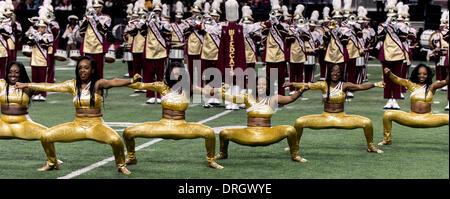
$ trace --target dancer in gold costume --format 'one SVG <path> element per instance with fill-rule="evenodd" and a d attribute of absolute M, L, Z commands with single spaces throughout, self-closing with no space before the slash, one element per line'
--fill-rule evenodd
<path fill-rule="evenodd" d="M 161 101 L 163 118 L 157 122 L 146 122 L 124 129 L 123 136 L 127 150 L 127 164 L 135 164 L 137 163 L 134 139 L 139 137 L 146 138 L 180 139 L 186 139 L 205 138 L 205 144 L 207 152 L 207 160 L 210 167 L 218 169 L 222 169 L 223 167 L 215 162 L 214 154 L 215 152 L 215 135 L 213 129 L 204 125 L 193 123 L 187 123 L 185 120 L 185 110 L 188 108 L 189 102 L 188 98 L 184 95 L 184 91 L 181 87 L 177 89 L 173 86 L 180 82 L 182 77 L 187 77 L 188 74 L 183 75 L 183 71 L 186 71 L 181 63 L 177 62 L 172 62 L 166 70 L 165 81 L 163 82 L 144 83 L 140 82 L 129 85 L 129 87 L 134 89 L 155 91 L 162 95 Z M 134 78 L 135 79 L 140 76 L 137 73 Z M 170 80 L 172 76 L 177 80 Z M 193 89 L 198 91 L 199 88 L 194 87 Z M 189 84 L 186 83 L 187 89 L 189 89 Z M 205 89 L 201 89 L 201 92 L 205 92 Z"/>
<path fill-rule="evenodd" d="M 316 90 L 321 90 L 323 94 L 324 112 L 320 115 L 312 115 L 300 117 L 296 120 L 295 125 L 299 142 L 303 133 L 303 128 L 320 129 L 334 128 L 341 129 L 350 129 L 363 128 L 367 144 L 367 151 L 370 152 L 383 153 L 383 151 L 376 148 L 373 142 L 373 126 L 370 119 L 356 115 L 346 115 L 344 112 L 344 104 L 346 97 L 345 91 L 355 91 L 366 90 L 375 87 L 383 87 L 383 82 L 362 84 L 354 84 L 347 82 L 343 82 L 343 69 L 336 64 L 329 67 L 327 75 L 326 81 L 321 81 L 314 83 L 287 83 L 283 86 L 293 86 L 298 88 Z"/>
<path fill-rule="evenodd" d="M 298 91 L 290 96 L 284 96 L 280 95 L 274 96 L 270 96 L 270 90 L 268 85 L 269 81 L 264 77 L 259 77 L 257 81 L 257 95 L 256 100 L 251 94 L 242 94 L 236 96 L 225 94 L 226 87 L 222 87 L 222 99 L 235 103 L 243 103 L 246 105 L 247 113 L 247 128 L 241 129 L 225 129 L 220 132 L 220 152 L 216 155 L 216 159 L 226 159 L 228 156 L 228 147 L 229 141 L 248 146 L 265 146 L 276 143 L 286 138 L 287 138 L 291 153 L 291 157 L 293 161 L 306 162 L 307 160 L 299 156 L 298 151 L 298 142 L 296 136 L 296 132 L 294 127 L 286 125 L 275 126 L 271 127 L 271 117 L 274 111 L 273 109 L 273 105 L 280 104 L 288 104 L 296 100 L 302 93 L 302 91 Z"/>
<path fill-rule="evenodd" d="M 111 144 L 118 171 L 127 174 L 131 173 L 126 167 L 123 143 L 118 133 L 103 123 L 101 108 L 103 101 L 103 90 L 115 87 L 125 86 L 133 83 L 133 81 L 122 79 L 105 80 L 100 78 L 95 61 L 89 57 L 83 56 L 78 60 L 77 67 L 75 71 L 76 75 L 76 80 L 69 80 L 62 83 L 16 83 L 16 88 L 29 88 L 33 90 L 52 92 L 58 92 L 71 93 L 73 97 L 73 102 L 76 109 L 76 119 L 72 122 L 58 125 L 49 129 L 48 132 L 42 135 L 41 139 L 43 143 L 66 142 L 72 142 L 82 140 L 93 140 L 102 143 Z M 45 166 L 40 170 L 49 170 L 58 169 L 58 164 L 56 161 L 54 148 L 44 148 L 49 160 Z"/>
<path fill-rule="evenodd" d="M 38 92 L 29 88 L 21 89 L 15 89 L 14 86 L 17 82 L 24 82 L 29 83 L 30 81 L 24 66 L 21 62 L 10 62 L 6 68 L 6 79 L 0 79 L 0 98 L 1 108 L 0 131 L 0 139 L 12 139 L 35 140 L 40 140 L 42 135 L 47 132 L 47 128 L 32 121 L 28 115 L 28 106 L 31 95 L 38 94 Z M 41 142 L 44 148 L 47 149 L 54 150 L 54 143 L 49 143 Z M 47 155 L 47 161 L 51 160 Z M 60 160 L 59 163 L 63 163 Z"/>
<path fill-rule="evenodd" d="M 389 68 L 385 68 L 384 71 L 394 83 L 407 87 L 410 92 L 411 104 L 411 111 L 408 113 L 402 111 L 392 110 L 386 111 L 383 116 L 383 129 L 384 140 L 377 145 L 392 145 L 392 121 L 405 126 L 417 128 L 422 128 L 439 127 L 445 125 L 449 125 L 449 114 L 431 114 L 431 106 L 436 90 L 449 84 L 449 76 L 443 81 L 432 83 L 433 75 L 434 75 L 430 67 L 423 64 L 421 64 L 414 68 L 411 74 L 410 80 L 403 79 L 398 77 L 391 72 Z"/>

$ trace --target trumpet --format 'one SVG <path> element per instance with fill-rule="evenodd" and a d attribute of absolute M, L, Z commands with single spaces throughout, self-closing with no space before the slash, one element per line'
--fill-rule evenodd
<path fill-rule="evenodd" d="M 272 10 L 271 12 L 270 10 L 269 16 L 272 17 L 276 17 L 277 13 L 277 11 L 276 10 Z"/>
<path fill-rule="evenodd" d="M 95 17 L 94 16 L 95 10 L 92 8 L 88 8 L 87 12 L 86 13 L 86 17 L 91 18 Z"/>
<path fill-rule="evenodd" d="M 199 14 L 197 14 L 194 18 L 194 22 L 196 25 L 200 25 L 203 21 L 203 15 Z"/>
<path fill-rule="evenodd" d="M 151 12 L 149 16 L 149 20 L 152 21 L 158 21 L 159 17 L 153 12 Z"/>
<path fill-rule="evenodd" d="M 139 19 L 142 21 L 146 21 L 147 17 L 148 16 L 144 13 L 140 14 L 139 15 Z"/>
<path fill-rule="evenodd" d="M 355 23 L 356 23 L 356 19 L 357 20 L 355 15 L 350 15 L 348 19 L 348 20 L 350 24 Z"/>
<path fill-rule="evenodd" d="M 212 20 L 213 20 L 211 16 L 210 16 L 206 17 L 205 25 L 206 24 L 212 24 Z"/>
<path fill-rule="evenodd" d="M 396 18 L 392 18 L 391 21 L 392 26 L 393 25 L 397 23 L 397 19 Z"/>
<path fill-rule="evenodd" d="M 304 26 L 305 24 L 305 19 L 303 18 L 300 18 L 296 19 L 296 26 L 300 28 Z"/>

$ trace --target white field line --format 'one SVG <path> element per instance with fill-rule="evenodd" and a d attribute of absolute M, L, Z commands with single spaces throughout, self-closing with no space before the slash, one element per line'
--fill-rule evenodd
<path fill-rule="evenodd" d="M 59 179 L 70 179 L 72 178 L 80 175 L 101 166 L 106 164 L 109 162 L 114 161 L 114 156 L 113 156 L 93 164 L 78 170 L 74 171 L 67 175 L 60 177 L 56 178 Z M 206 119 L 202 120 L 196 123 L 202 124 L 207 122 L 218 118 L 231 112 L 233 112 L 231 110 L 227 110 L 227 111 L 222 112 Z M 150 141 L 136 147 L 136 151 L 149 146 L 163 140 L 164 139 L 157 138 L 159 139 L 154 139 Z M 134 123 L 127 123 L 112 122 L 107 124 L 113 126 L 115 125 L 118 126 L 122 124 L 127 125 L 134 125 Z"/>

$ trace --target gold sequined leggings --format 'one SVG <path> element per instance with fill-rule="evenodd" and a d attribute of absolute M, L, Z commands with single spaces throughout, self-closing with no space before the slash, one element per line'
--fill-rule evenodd
<path fill-rule="evenodd" d="M 2 114 L 0 121 L 0 139 L 12 139 L 35 140 L 41 140 L 41 136 L 46 133 L 48 129 L 45 127 L 32 121 L 27 115 L 8 115 Z M 53 143 L 47 143 L 41 142 L 44 149 L 56 150 Z M 49 158 L 47 155 L 47 162 L 49 162 Z"/>
<path fill-rule="evenodd" d="M 71 142 L 85 140 L 92 140 L 97 142 L 111 145 L 115 159 L 116 164 L 118 168 L 122 168 L 126 166 L 125 163 L 124 148 L 123 143 L 118 133 L 111 128 L 105 125 L 101 117 L 76 117 L 76 119 L 72 122 L 67 123 L 58 125 L 51 128 L 42 137 L 42 141 L 47 143 L 62 142 Z M 53 149 L 45 149 L 47 155 L 51 160 L 49 164 L 52 165 L 56 163 L 55 150 Z"/>
<path fill-rule="evenodd" d="M 320 115 L 314 115 L 304 116 L 297 119 L 295 123 L 295 129 L 296 127 L 299 143 L 303 132 L 303 128 L 320 129 L 334 128 L 341 129 L 350 129 L 363 128 L 368 148 L 375 147 L 373 141 L 373 126 L 371 120 L 367 118 L 361 116 L 355 115 L 347 115 L 343 112 L 337 113 L 332 113 L 324 112 Z"/>
<path fill-rule="evenodd" d="M 205 143 L 207 154 L 207 161 L 211 163 L 215 162 L 214 153 L 215 155 L 215 135 L 213 129 L 207 126 L 200 124 L 192 123 L 188 123 L 184 120 L 178 120 L 162 118 L 159 122 L 147 122 L 143 123 L 130 127 L 126 128 L 123 133 L 125 143 L 127 150 L 127 158 L 131 160 L 136 159 L 135 146 L 135 141 L 134 139 L 139 137 L 146 138 L 152 138 L 175 139 L 175 140 L 182 139 L 186 139 L 205 138 Z"/>
<path fill-rule="evenodd" d="M 286 138 L 289 145 L 292 159 L 298 156 L 298 143 L 296 137 L 296 132 L 294 127 L 286 125 L 281 126 L 267 127 L 249 127 L 242 129 L 237 128 L 235 129 L 225 129 L 221 131 L 219 135 L 220 139 L 220 152 L 219 152 L 222 157 L 227 157 L 228 153 L 228 148 L 229 140 L 239 144 L 247 146 L 265 146 L 273 144 L 278 142 Z"/>
<path fill-rule="evenodd" d="M 392 137 L 391 133 L 392 131 L 392 120 L 402 125 L 415 128 L 424 128 L 439 127 L 445 125 L 449 125 L 449 114 L 437 114 L 427 113 L 421 114 L 412 112 L 408 113 L 401 111 L 393 110 L 389 110 L 384 113 L 383 118 L 383 129 L 384 141 L 391 141 Z"/>

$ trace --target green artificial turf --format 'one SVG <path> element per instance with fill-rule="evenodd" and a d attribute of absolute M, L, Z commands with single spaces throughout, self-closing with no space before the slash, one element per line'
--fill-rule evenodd
<path fill-rule="evenodd" d="M 195 179 L 225 178 L 230 179 L 386 179 L 398 179 L 449 178 L 449 126 L 427 129 L 406 127 L 393 123 L 393 145 L 379 147 L 385 154 L 366 153 L 366 143 L 362 129 L 348 130 L 331 129 L 319 130 L 305 129 L 300 144 L 300 155 L 309 160 L 305 164 L 291 161 L 289 152 L 283 150 L 287 145 L 287 139 L 266 147 L 249 147 L 230 142 L 228 159 L 216 161 L 225 169 L 217 170 L 207 167 L 204 139 L 180 140 L 164 140 L 137 151 L 138 164 L 127 167 L 133 173 L 129 176 L 118 173 L 113 160 L 74 178 L 118 178 L 122 179 L 139 178 L 163 179 L 168 178 Z M 0 179 L 58 178 L 113 156 L 110 146 L 91 141 L 82 141 L 70 143 L 55 143 L 57 155 L 64 163 L 57 171 L 39 172 L 35 170 L 45 164 L 45 154 L 39 141 L 0 140 Z M 157 104 L 149 105 L 145 104 L 146 99 L 143 93 L 133 96 L 133 88 L 111 88 L 106 98 L 103 113 L 105 122 L 127 122 L 138 123 L 148 121 L 158 121 L 161 117 L 161 105 Z M 33 121 L 48 127 L 75 120 L 75 113 L 70 94 L 55 93 L 48 95 L 46 102 L 33 102 L 29 109 L 29 114 Z M 345 103 L 345 114 L 357 114 L 371 119 L 374 127 L 374 144 L 383 140 L 382 123 L 383 107 L 387 101 L 383 99 L 383 89 L 374 87 L 372 90 L 355 92 L 355 98 L 350 102 Z M 323 113 L 320 91 L 307 91 L 301 96 L 309 100 L 298 100 L 279 109 L 272 117 L 272 125 L 294 125 L 295 120 L 300 116 Z M 241 109 L 224 115 L 203 124 L 211 127 L 234 126 L 246 126 L 246 111 Z M 192 104 L 186 113 L 187 122 L 198 122 L 225 111 L 223 107 L 206 109 L 199 104 Z M 105 79 L 121 77 L 127 70 L 126 64 L 118 61 L 112 64 L 105 64 Z M 432 108 L 433 113 L 449 113 L 443 110 L 447 104 L 446 92 L 437 91 Z M 69 62 L 57 62 L 56 81 L 61 82 L 75 77 L 73 70 L 58 70 Z M 369 67 L 369 82 L 381 81 L 381 66 Z M 405 100 L 399 100 L 400 109 L 409 113 L 409 95 L 407 91 Z M 136 138 L 136 147 L 152 139 Z M 112 126 L 121 136 L 124 126 Z M 20 55 L 19 60 L 29 66 L 29 59 Z M 216 135 L 216 154 L 219 149 L 219 139 Z M 371 64 L 379 64 L 377 60 L 371 60 Z M 28 68 L 27 73 L 31 76 L 31 72 Z"/>

